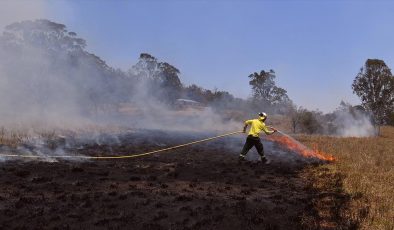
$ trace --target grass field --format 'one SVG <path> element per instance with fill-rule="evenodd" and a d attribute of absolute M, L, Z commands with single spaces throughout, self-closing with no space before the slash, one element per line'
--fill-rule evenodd
<path fill-rule="evenodd" d="M 347 226 L 344 228 L 365 229 L 394 229 L 394 127 L 382 127 L 382 133 L 380 137 L 360 138 L 341 138 L 322 136 L 298 136 L 297 139 L 306 145 L 313 148 L 318 146 L 319 150 L 334 155 L 337 160 L 335 163 L 313 167 L 306 169 L 303 175 L 309 181 L 312 188 L 321 191 L 321 196 L 315 198 L 314 204 L 319 216 L 321 217 L 320 221 L 315 219 L 311 220 L 305 219 L 307 225 L 312 225 L 330 228 L 339 228 L 342 226 Z"/>

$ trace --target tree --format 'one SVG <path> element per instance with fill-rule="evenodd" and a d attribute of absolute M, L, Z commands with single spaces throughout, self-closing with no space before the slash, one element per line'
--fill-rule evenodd
<path fill-rule="evenodd" d="M 184 88 L 184 93 L 186 98 L 194 100 L 203 103 L 207 103 L 206 98 L 205 93 L 206 95 L 206 90 L 201 87 L 198 86 L 194 84 L 191 85 Z"/>
<path fill-rule="evenodd" d="M 304 110 L 300 113 L 300 127 L 303 133 L 304 132 L 305 132 L 309 134 L 312 134 L 317 132 L 322 128 L 320 124 L 316 118 L 317 114 L 318 113 L 310 111 Z"/>
<path fill-rule="evenodd" d="M 162 90 L 162 96 L 171 103 L 175 101 L 176 99 L 180 97 L 182 90 L 183 87 L 178 75 L 180 72 L 177 68 L 165 62 L 159 63 L 159 67 L 158 65 L 160 71 L 159 78 L 160 83 L 159 84 Z"/>
<path fill-rule="evenodd" d="M 133 66 L 129 71 L 129 76 L 135 76 L 141 81 L 145 81 L 147 84 L 147 90 L 150 94 L 155 96 L 158 100 L 166 102 L 170 104 L 174 102 L 181 95 L 183 87 L 178 75 L 181 73 L 177 68 L 166 62 L 159 62 L 156 58 L 151 55 L 146 53 L 141 53 L 138 63 Z"/>
<path fill-rule="evenodd" d="M 68 32 L 65 25 L 57 23 L 44 19 L 39 19 L 41 20 L 19 22 L 11 24 L 5 27 L 5 30 L 3 36 L 4 41 L 9 43 L 6 45 L 14 46 L 27 45 L 42 48 L 54 52 L 67 50 L 68 51 L 82 51 L 86 46 L 86 42 L 84 39 L 76 37 L 77 34 L 74 32 Z"/>
<path fill-rule="evenodd" d="M 306 112 L 306 110 L 301 107 L 293 106 L 292 106 L 289 112 L 291 120 L 290 120 L 293 133 L 297 133 L 296 132 L 300 125 L 302 117 L 302 114 Z"/>
<path fill-rule="evenodd" d="M 394 126 L 394 110 L 389 116 L 388 124 L 392 126 Z"/>
<path fill-rule="evenodd" d="M 276 86 L 274 79 L 276 78 L 275 73 L 272 69 L 268 72 L 263 70 L 258 73 L 256 72 L 248 76 L 250 80 L 249 83 L 252 87 L 253 99 L 259 101 L 265 102 L 269 105 L 275 105 L 283 103 L 289 102 L 290 100 L 285 89 Z"/>
<path fill-rule="evenodd" d="M 373 114 L 373 118 L 375 125 L 379 125 L 386 124 L 389 120 L 389 115 L 393 112 L 394 106 L 394 78 L 390 70 L 383 60 L 375 59 L 368 59 L 365 64 L 360 70 L 353 82 L 352 87 L 354 93 L 359 96 L 365 109 Z"/>

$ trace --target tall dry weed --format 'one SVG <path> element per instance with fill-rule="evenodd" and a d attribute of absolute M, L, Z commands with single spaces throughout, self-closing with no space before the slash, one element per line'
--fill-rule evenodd
<path fill-rule="evenodd" d="M 340 211 L 341 218 L 348 220 L 350 222 L 358 223 L 360 229 L 394 229 L 394 127 L 382 127 L 380 137 L 358 138 L 344 138 L 321 136 L 298 136 L 297 139 L 310 147 L 318 146 L 319 150 L 329 153 L 336 157 L 337 161 L 332 164 L 319 166 L 320 170 L 313 169 L 314 185 L 315 189 L 328 190 L 333 190 L 326 185 L 341 187 L 337 190 L 342 190 L 349 195 L 350 199 L 346 208 Z M 329 176 L 322 178 L 319 174 L 322 170 L 326 170 L 333 175 L 339 175 L 342 182 L 333 184 Z"/>

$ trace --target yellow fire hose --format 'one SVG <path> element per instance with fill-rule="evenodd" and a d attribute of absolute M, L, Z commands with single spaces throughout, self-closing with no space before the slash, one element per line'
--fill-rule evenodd
<path fill-rule="evenodd" d="M 86 159 L 118 159 L 131 158 L 135 158 L 150 155 L 155 153 L 162 152 L 179 148 L 187 146 L 204 142 L 236 134 L 241 133 L 243 132 L 241 131 L 235 131 L 237 132 L 233 132 L 220 135 L 204 139 L 191 142 L 174 146 L 157 150 L 151 151 L 144 153 L 131 155 L 111 156 L 81 156 L 65 155 L 49 156 L 29 155 L 7 154 L 0 154 L 0 157 L 6 157 L 27 158 L 65 158 Z"/>

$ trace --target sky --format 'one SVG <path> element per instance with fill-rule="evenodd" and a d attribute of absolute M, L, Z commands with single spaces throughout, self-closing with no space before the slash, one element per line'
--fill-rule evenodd
<path fill-rule="evenodd" d="M 145 52 L 173 65 L 181 71 L 180 80 L 187 85 L 196 84 L 208 89 L 225 90 L 238 97 L 247 98 L 251 93 L 248 75 L 254 72 L 273 69 L 276 73 L 276 84 L 287 90 L 289 96 L 295 104 L 309 109 L 330 112 L 337 108 L 341 100 L 355 105 L 360 103 L 359 98 L 352 93 L 351 84 L 360 69 L 368 58 L 376 58 L 384 60 L 391 69 L 394 64 L 394 1 L 333 0 L 319 1 L 278 0 L 274 1 L 220 0 L 180 0 L 174 1 L 146 0 L 134 1 L 116 0 L 112 1 L 96 0 L 58 0 L 54 1 L 40 0 L 0 0 L 0 28 L 14 21 L 30 19 L 45 18 L 66 25 L 69 31 L 75 32 L 87 41 L 87 50 L 99 56 L 111 66 L 127 70 L 137 61 L 140 53 Z"/>

